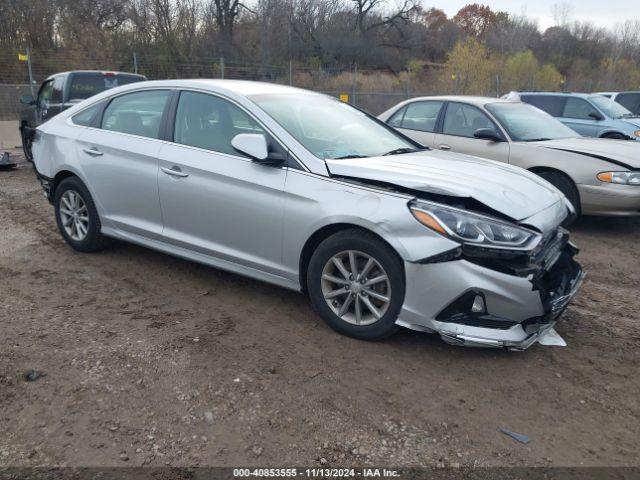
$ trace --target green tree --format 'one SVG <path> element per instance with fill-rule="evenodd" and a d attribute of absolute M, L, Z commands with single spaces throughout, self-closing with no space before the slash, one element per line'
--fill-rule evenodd
<path fill-rule="evenodd" d="M 561 90 L 563 85 L 563 76 L 553 64 L 544 64 L 537 74 L 536 87 L 537 89 L 545 91 L 554 91 Z"/>
<path fill-rule="evenodd" d="M 494 93 L 492 89 L 497 68 L 497 61 L 479 41 L 472 37 L 470 37 L 464 41 L 458 42 L 449 56 L 444 74 L 450 78 L 451 90 L 457 94 L 481 94 L 485 95 Z"/>
<path fill-rule="evenodd" d="M 533 53 L 529 50 L 513 54 L 507 58 L 504 64 L 503 77 L 502 83 L 505 90 L 534 90 L 538 88 L 537 84 L 539 68 L 539 64 Z"/>

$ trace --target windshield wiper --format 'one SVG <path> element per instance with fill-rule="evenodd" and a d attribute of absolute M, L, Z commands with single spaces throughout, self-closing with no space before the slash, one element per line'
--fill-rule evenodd
<path fill-rule="evenodd" d="M 624 114 L 616 118 L 619 118 L 617 119 L 630 118 L 636 118 L 639 116 L 633 113 L 626 113 L 628 114 Z"/>
<path fill-rule="evenodd" d="M 533 139 L 528 139 L 524 141 L 527 142 L 532 142 L 545 141 L 549 141 L 553 139 L 549 138 L 535 138 Z"/>
<path fill-rule="evenodd" d="M 338 157 L 333 158 L 334 160 L 337 159 L 348 159 L 363 158 L 367 158 L 366 156 L 355 154 L 348 154 L 350 155 L 346 155 Z"/>
<path fill-rule="evenodd" d="M 401 154 L 412 153 L 421 151 L 428 150 L 428 148 L 415 148 L 401 147 L 403 148 L 399 148 L 395 149 L 383 154 L 382 156 L 394 155 Z"/>

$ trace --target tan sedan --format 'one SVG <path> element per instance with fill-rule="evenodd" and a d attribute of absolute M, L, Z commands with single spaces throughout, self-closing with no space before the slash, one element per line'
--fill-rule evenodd
<path fill-rule="evenodd" d="M 484 97 L 443 96 L 415 98 L 401 103 L 381 114 L 379 118 L 421 144 L 437 149 L 467 154 L 512 164 L 529 170 L 543 177 L 564 193 L 579 214 L 596 215 L 640 215 L 640 142 L 582 137 L 550 115 L 528 104 Z"/>

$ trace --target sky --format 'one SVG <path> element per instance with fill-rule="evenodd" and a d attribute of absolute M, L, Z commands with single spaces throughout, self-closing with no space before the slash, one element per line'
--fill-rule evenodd
<path fill-rule="evenodd" d="M 427 7 L 434 6 L 443 10 L 450 16 L 455 15 L 459 9 L 470 3 L 477 3 L 488 5 L 494 10 L 506 11 L 511 14 L 523 14 L 532 19 L 537 19 L 540 27 L 544 29 L 554 25 L 553 10 L 556 4 L 569 5 L 571 12 L 570 20 L 583 21 L 588 21 L 609 29 L 614 28 L 616 24 L 629 20 L 640 20 L 640 0 L 540 0 L 529 1 L 521 0 L 423 0 L 423 5 Z"/>

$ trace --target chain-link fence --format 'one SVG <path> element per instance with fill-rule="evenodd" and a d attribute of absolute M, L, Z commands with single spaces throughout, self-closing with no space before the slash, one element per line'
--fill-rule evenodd
<path fill-rule="evenodd" d="M 201 58 L 176 61 L 155 53 L 132 53 L 128 56 L 115 58 L 107 56 L 93 57 L 68 52 L 43 54 L 32 51 L 30 55 L 33 87 L 36 93 L 43 80 L 53 73 L 70 70 L 105 70 L 135 72 L 145 75 L 150 79 L 187 78 L 216 78 L 249 80 L 279 83 L 326 93 L 343 99 L 374 114 L 378 114 L 402 100 L 414 96 L 437 93 L 437 88 L 429 88 L 429 77 L 437 72 L 439 65 L 431 65 L 422 72 L 418 82 L 406 72 L 393 72 L 386 70 L 350 66 L 339 68 L 312 67 L 293 62 L 283 65 L 272 65 L 235 62 L 220 58 Z M 28 62 L 18 58 L 18 52 L 0 51 L 0 120 L 17 120 L 21 109 L 19 98 L 21 94 L 30 92 Z"/>
<path fill-rule="evenodd" d="M 15 120 L 19 119 L 21 106 L 18 100 L 19 100 L 20 96 L 26 93 L 30 93 L 29 83 L 23 84 L 0 84 L 0 121 L 9 120 Z"/>

